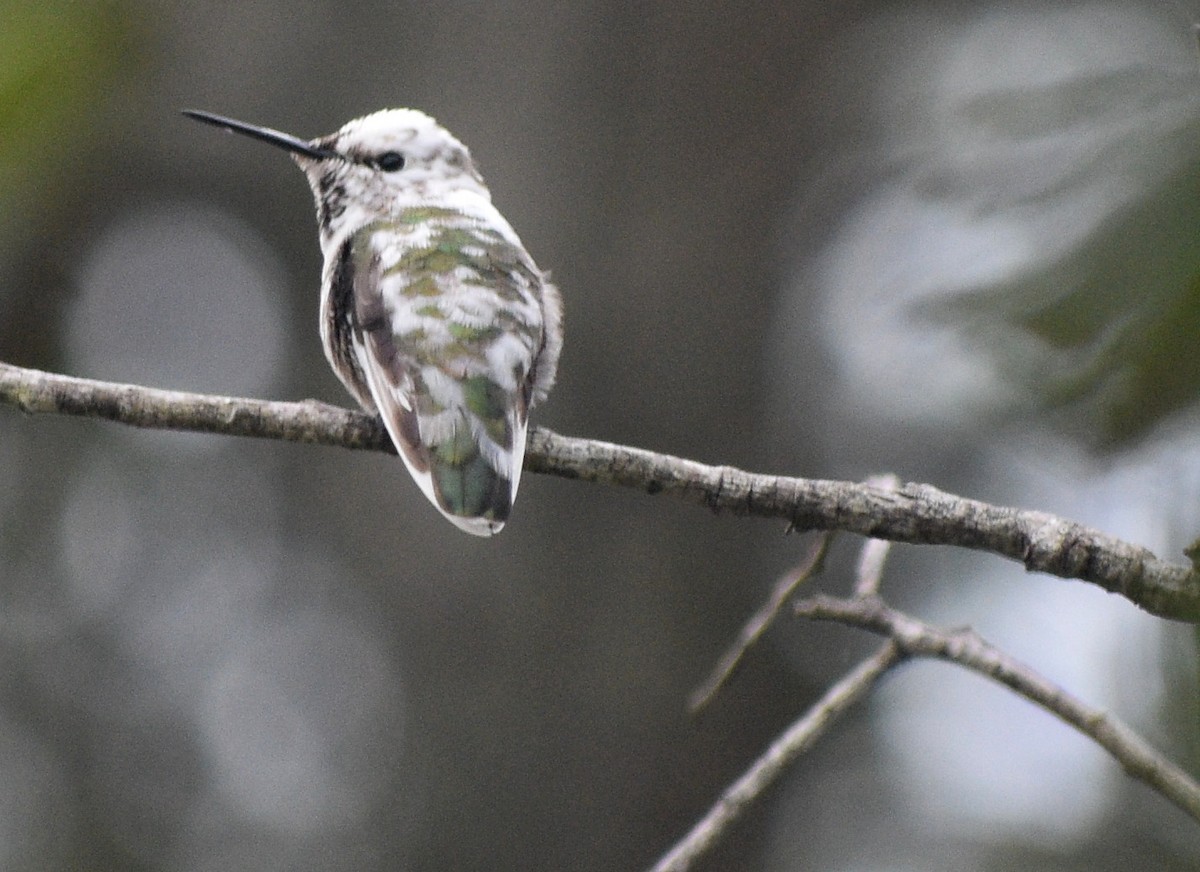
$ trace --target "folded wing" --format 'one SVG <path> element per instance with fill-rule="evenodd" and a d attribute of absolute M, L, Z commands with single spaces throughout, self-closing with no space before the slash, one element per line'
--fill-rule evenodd
<path fill-rule="evenodd" d="M 456 526 L 474 535 L 489 536 L 500 531 L 508 517 L 518 488 L 526 439 L 528 413 L 536 382 L 540 389 L 547 370 L 545 324 L 542 290 L 549 286 L 525 253 L 495 231 L 450 213 L 442 223 L 424 221 L 418 229 L 381 222 L 367 226 L 347 240 L 341 275 L 343 297 L 350 310 L 350 343 L 366 387 L 411 475 L 432 503 Z"/>

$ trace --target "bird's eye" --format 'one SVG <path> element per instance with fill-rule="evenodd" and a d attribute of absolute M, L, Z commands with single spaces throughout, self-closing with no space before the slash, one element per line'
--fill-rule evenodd
<path fill-rule="evenodd" d="M 385 172 L 393 172 L 402 169 L 405 165 L 405 157 L 401 153 L 393 151 L 388 151 L 378 156 L 374 162 L 376 167 Z"/>

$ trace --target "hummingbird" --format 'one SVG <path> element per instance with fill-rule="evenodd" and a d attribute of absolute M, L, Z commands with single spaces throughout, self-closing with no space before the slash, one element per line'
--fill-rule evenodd
<path fill-rule="evenodd" d="M 414 109 L 390 109 L 352 120 L 332 134 L 310 140 L 202 111 L 184 110 L 188 117 L 269 143 L 290 153 L 307 178 L 315 197 L 323 264 L 319 324 L 324 353 L 341 383 L 367 412 L 380 415 L 394 445 L 420 489 L 448 520 L 467 533 L 487 537 L 499 532 L 509 516 L 522 469 L 530 409 L 545 399 L 554 382 L 562 341 L 562 308 L 560 294 L 534 261 L 511 226 L 492 203 L 490 193 L 464 145 L 430 116 Z"/>

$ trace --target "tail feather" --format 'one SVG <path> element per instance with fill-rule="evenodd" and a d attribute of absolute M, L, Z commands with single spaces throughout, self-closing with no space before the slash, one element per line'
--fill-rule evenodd
<path fill-rule="evenodd" d="M 466 532 L 485 537 L 498 534 L 508 519 L 516 494 L 523 463 L 526 429 L 524 421 L 514 418 L 510 432 L 513 444 L 509 447 L 496 444 L 480 421 L 467 410 L 460 410 L 450 426 L 446 426 L 445 411 L 438 416 L 437 441 L 427 441 L 422 432 L 423 416 L 394 405 L 390 415 L 384 415 L 385 423 L 408 469 L 423 492 L 447 519 Z"/>
<path fill-rule="evenodd" d="M 452 520 L 477 518 L 490 523 L 488 533 L 497 531 L 507 519 L 511 510 L 513 490 L 510 480 L 499 472 L 481 450 L 478 438 L 463 420 L 451 438 L 429 448 L 431 481 L 438 507 Z"/>

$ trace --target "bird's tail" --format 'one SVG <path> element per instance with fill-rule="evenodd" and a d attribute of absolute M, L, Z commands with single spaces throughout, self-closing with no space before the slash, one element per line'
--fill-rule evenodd
<path fill-rule="evenodd" d="M 469 418 L 463 416 L 451 436 L 429 447 L 429 480 L 432 500 L 447 519 L 466 532 L 481 536 L 490 536 L 500 531 L 510 514 L 520 473 L 521 457 L 511 455 L 498 463 L 493 449 L 497 448 L 487 435 L 473 432 Z"/>

